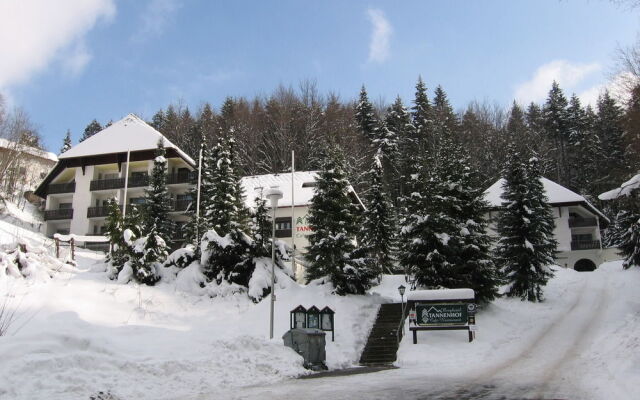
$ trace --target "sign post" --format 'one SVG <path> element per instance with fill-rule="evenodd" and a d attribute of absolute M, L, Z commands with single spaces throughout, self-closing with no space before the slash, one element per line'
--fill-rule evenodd
<path fill-rule="evenodd" d="M 470 343 L 475 337 L 476 326 L 475 323 L 475 313 L 476 309 L 474 292 L 470 289 L 445 289 L 443 290 L 426 290 L 412 291 L 409 295 L 408 300 L 411 306 L 410 319 L 410 329 L 413 335 L 413 343 L 417 345 L 417 332 L 423 330 L 467 330 Z"/>

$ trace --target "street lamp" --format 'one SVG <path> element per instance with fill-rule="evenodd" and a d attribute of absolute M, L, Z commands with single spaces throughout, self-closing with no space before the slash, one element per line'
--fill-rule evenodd
<path fill-rule="evenodd" d="M 271 273 L 272 271 L 271 288 L 270 315 L 270 339 L 273 339 L 274 333 L 274 313 L 275 291 L 275 227 L 276 227 L 275 223 L 276 217 L 275 217 L 278 200 L 283 197 L 283 193 L 276 187 L 271 187 L 266 193 L 266 197 L 269 199 L 272 210 L 272 266 Z"/>
<path fill-rule="evenodd" d="M 404 321 L 405 310 L 405 306 L 404 299 L 403 297 L 406 289 L 404 285 L 400 285 L 398 288 L 398 292 L 400 293 L 401 297 L 401 305 L 402 315 L 401 320 Z M 404 331 L 404 322 L 402 325 L 403 333 Z"/>

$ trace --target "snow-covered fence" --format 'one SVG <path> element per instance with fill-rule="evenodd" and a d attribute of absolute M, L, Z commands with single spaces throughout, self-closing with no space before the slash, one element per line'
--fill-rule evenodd
<path fill-rule="evenodd" d="M 75 246 L 76 242 L 91 243 L 109 243 L 109 238 L 105 236 L 97 236 L 77 235 L 73 234 L 65 235 L 58 233 L 54 234 L 54 238 L 56 246 L 56 258 L 60 258 L 60 242 L 69 243 L 71 250 L 71 259 L 75 261 Z"/>

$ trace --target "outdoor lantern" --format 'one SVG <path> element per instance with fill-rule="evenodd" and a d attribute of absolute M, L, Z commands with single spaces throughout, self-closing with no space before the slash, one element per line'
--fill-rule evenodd
<path fill-rule="evenodd" d="M 306 316 L 307 310 L 301 304 L 294 309 L 290 313 L 290 329 L 299 328 L 306 328 Z"/>
<path fill-rule="evenodd" d="M 320 312 L 320 323 L 322 331 L 332 331 L 332 341 L 334 341 L 334 316 L 335 312 L 327 306 L 323 308 Z"/>
<path fill-rule="evenodd" d="M 401 297 L 403 297 L 406 289 L 404 285 L 400 285 L 398 288 L 399 294 L 400 292 Z"/>
<path fill-rule="evenodd" d="M 307 328 L 311 328 L 320 329 L 320 310 L 315 306 L 311 306 L 307 311 Z"/>

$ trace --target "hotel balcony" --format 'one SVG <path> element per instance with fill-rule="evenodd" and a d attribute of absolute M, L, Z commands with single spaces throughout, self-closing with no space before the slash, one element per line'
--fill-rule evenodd
<path fill-rule="evenodd" d="M 596 227 L 597 225 L 597 219 L 594 217 L 590 217 L 586 218 L 569 218 L 569 228 L 586 227 Z"/>
<path fill-rule="evenodd" d="M 65 208 L 61 209 L 44 210 L 44 221 L 55 220 L 59 220 L 72 219 L 73 215 L 73 208 Z"/>
<path fill-rule="evenodd" d="M 590 241 L 572 241 L 571 244 L 571 249 L 572 251 L 577 250 L 586 250 L 599 249 L 601 248 L 600 241 L 598 240 L 592 240 Z"/>
<path fill-rule="evenodd" d="M 124 188 L 125 184 L 125 178 L 115 178 L 111 179 L 106 179 L 94 180 L 90 182 L 90 190 L 94 191 L 116 189 Z M 128 187 L 144 187 L 149 185 L 149 178 L 148 174 L 143 176 L 135 176 L 130 177 L 127 183 Z"/>
<path fill-rule="evenodd" d="M 47 194 L 73 193 L 75 192 L 75 182 L 71 182 L 69 183 L 49 184 L 47 188 Z"/>

